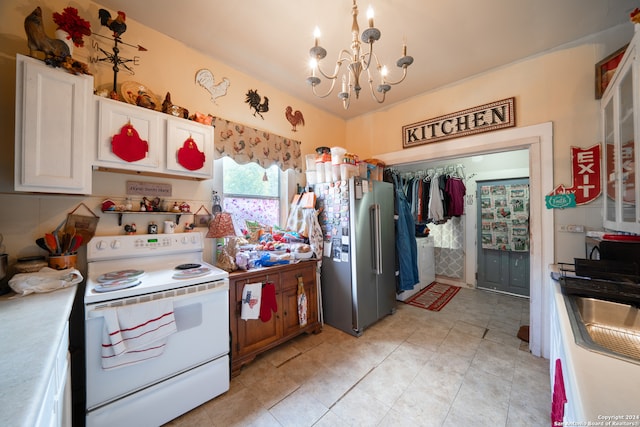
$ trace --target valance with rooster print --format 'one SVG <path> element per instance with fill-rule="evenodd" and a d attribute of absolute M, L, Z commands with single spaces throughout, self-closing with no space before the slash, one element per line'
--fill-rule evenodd
<path fill-rule="evenodd" d="M 235 160 L 238 164 L 243 164 L 254 162 L 265 168 L 277 163 L 282 170 L 293 169 L 301 173 L 302 168 L 301 142 L 256 129 L 220 118 L 214 118 L 213 123 L 215 130 L 215 155 L 216 159 L 228 156 Z"/>

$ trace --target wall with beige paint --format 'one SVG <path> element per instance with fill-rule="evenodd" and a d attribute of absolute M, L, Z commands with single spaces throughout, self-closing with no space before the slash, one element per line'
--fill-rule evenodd
<path fill-rule="evenodd" d="M 170 92 L 173 103 L 186 107 L 192 113 L 197 111 L 210 114 L 301 141 L 303 155 L 314 152 L 314 148 L 330 141 L 336 145 L 344 145 L 345 121 L 313 107 L 245 74 L 233 69 L 133 20 L 128 17 L 126 33 L 122 36 L 125 42 L 143 45 L 149 51 L 141 52 L 125 46 L 121 47 L 121 56 L 127 58 L 139 55 L 139 65 L 132 66 L 135 76 L 123 70 L 118 75 L 118 85 L 129 79 L 142 83 L 163 99 L 166 92 Z M 110 30 L 100 26 L 98 15 L 99 4 L 84 0 L 74 1 L 60 0 L 34 1 L 7 0 L 0 2 L 0 138 L 0 228 L 11 264 L 19 257 L 43 253 L 34 243 L 36 238 L 53 229 L 66 218 L 66 214 L 81 202 L 85 203 L 101 216 L 97 234 L 116 234 L 122 232 L 115 215 L 99 214 L 99 205 L 104 198 L 124 199 L 126 181 L 134 179 L 152 182 L 170 183 L 173 188 L 173 199 L 188 201 L 195 209 L 202 204 L 210 206 L 212 188 L 220 186 L 219 179 L 198 182 L 154 177 L 139 177 L 115 173 L 93 172 L 93 194 L 89 197 L 13 193 L 14 152 L 15 54 L 29 55 L 23 21 L 38 5 L 42 8 L 45 30 L 52 38 L 55 28 L 51 14 L 68 6 L 76 7 L 83 18 L 89 20 L 94 31 L 108 35 Z M 113 74 L 109 63 L 92 63 L 89 58 L 97 55 L 89 39 L 85 37 L 85 48 L 74 48 L 74 58 L 89 64 L 96 89 L 112 88 Z M 227 95 L 217 99 L 217 105 L 211 102 L 208 92 L 195 83 L 195 73 L 202 68 L 210 69 L 217 80 L 227 76 L 231 82 Z M 263 120 L 253 116 L 244 100 L 247 89 L 257 89 L 261 95 L 270 97 L 270 110 Z M 287 104 L 304 112 L 307 124 L 294 133 L 284 114 Z M 162 221 L 165 217 L 137 216 L 124 221 L 136 221 L 139 229 L 145 229 L 149 221 Z M 104 39 L 102 47 L 109 51 L 113 43 Z M 300 184 L 304 184 L 304 174 L 294 177 Z M 43 58 L 42 53 L 37 53 L 37 58 Z M 213 37 L 225 37 L 214 33 Z"/>
<path fill-rule="evenodd" d="M 633 25 L 628 23 L 559 48 L 545 54 L 523 60 L 449 86 L 418 95 L 406 102 L 388 106 L 385 110 L 363 115 L 348 122 L 346 138 L 350 150 L 370 156 L 402 151 L 402 126 L 494 101 L 514 96 L 516 100 L 516 126 L 521 127 L 553 121 L 554 142 L 553 163 L 554 185 L 562 184 L 572 186 L 570 146 L 589 147 L 600 142 L 599 102 L 594 95 L 594 64 L 628 42 L 633 35 Z M 573 209 L 558 210 L 554 213 L 556 225 L 577 224 L 600 230 L 602 223 L 602 201 L 600 196 L 595 202 Z M 555 232 L 555 248 L 556 260 L 569 262 L 584 255 L 584 234 Z M 454 139 L 436 144 L 456 144 Z M 416 60 L 420 60 L 420 55 L 415 53 Z"/>
<path fill-rule="evenodd" d="M 452 85 L 422 94 L 400 104 L 386 106 L 384 110 L 361 116 L 346 122 L 317 109 L 164 36 L 129 19 L 125 40 L 143 45 L 150 50 L 139 54 L 141 60 L 134 76 L 121 73 L 118 81 L 131 80 L 142 82 L 162 97 L 169 90 L 174 102 L 195 111 L 209 113 L 303 141 L 303 153 L 310 153 L 318 145 L 342 145 L 364 157 L 401 150 L 401 126 L 510 96 L 516 96 L 517 123 L 518 127 L 550 121 L 554 123 L 554 183 L 570 184 L 569 149 L 571 145 L 588 146 L 599 142 L 598 104 L 593 95 L 594 63 L 630 40 L 633 30 L 630 23 L 542 55 L 524 60 Z M 0 232 L 4 235 L 10 259 L 39 252 L 33 240 L 57 225 L 73 207 L 82 201 L 95 208 L 104 197 L 124 195 L 125 175 L 94 172 L 94 194 L 90 197 L 14 194 L 13 189 L 15 73 L 15 53 L 28 53 L 23 25 L 24 18 L 38 5 L 42 6 L 46 32 L 52 36 L 54 28 L 51 13 L 70 5 L 78 8 L 81 16 L 90 20 L 94 29 L 99 28 L 97 17 L 99 4 L 87 1 L 50 0 L 46 2 L 8 0 L 0 2 L 0 141 Z M 195 72 L 201 68 L 208 68 L 218 77 L 226 76 L 232 81 L 227 96 L 218 99 L 218 106 L 210 102 L 208 94 L 194 83 Z M 198 183 L 149 177 L 149 181 L 172 182 L 175 194 L 195 204 L 209 203 L 210 190 L 217 183 L 209 181 Z M 557 225 L 579 222 L 596 226 L 600 223 L 600 206 L 595 203 L 588 206 L 555 213 Z M 264 121 L 251 115 L 243 97 L 250 87 L 270 96 L 272 111 Z M 287 105 L 302 109 L 308 119 L 307 125 L 294 135 L 279 108 Z M 558 257 L 573 254 L 579 250 L 581 236 L 555 234 Z M 109 66 L 91 64 L 96 87 L 109 87 L 113 76 Z M 101 234 L 116 233 L 119 229 L 113 217 L 102 217 L 99 228 Z M 86 62 L 93 51 L 89 47 L 76 50 L 75 57 Z M 123 49 L 123 56 L 137 54 Z M 417 51 L 415 60 L 421 60 Z"/>

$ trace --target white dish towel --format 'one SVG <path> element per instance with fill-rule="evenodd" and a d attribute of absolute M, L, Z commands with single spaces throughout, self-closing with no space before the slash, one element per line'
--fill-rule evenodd
<path fill-rule="evenodd" d="M 241 315 L 241 319 L 247 320 L 252 319 L 258 319 L 260 312 L 262 288 L 262 283 L 244 284 L 242 296 Z"/>
<path fill-rule="evenodd" d="M 164 351 L 168 337 L 177 331 L 172 300 L 166 299 L 101 310 L 103 316 L 105 320 L 105 326 L 103 334 L 101 358 L 103 369 L 112 369 L 131 365 L 160 356 Z"/>

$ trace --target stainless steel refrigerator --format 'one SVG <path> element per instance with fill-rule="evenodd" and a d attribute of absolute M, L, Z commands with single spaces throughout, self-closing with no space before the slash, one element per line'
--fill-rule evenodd
<path fill-rule="evenodd" d="M 346 181 L 319 184 L 315 186 L 320 225 L 324 236 L 324 251 L 321 270 L 321 287 L 324 322 L 330 325 L 355 336 L 361 336 L 365 329 L 383 317 L 394 312 L 396 306 L 394 196 L 392 184 L 380 181 L 368 181 L 356 177 Z"/>

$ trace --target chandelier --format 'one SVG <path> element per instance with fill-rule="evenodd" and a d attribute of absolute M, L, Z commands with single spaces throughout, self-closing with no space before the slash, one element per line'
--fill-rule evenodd
<path fill-rule="evenodd" d="M 357 100 L 362 89 L 360 80 L 365 72 L 372 97 L 379 103 L 384 103 L 387 92 L 391 89 L 391 85 L 399 84 L 404 80 L 407 74 L 407 69 L 413 62 L 413 57 L 406 54 L 406 41 L 403 45 L 401 58 L 397 60 L 396 65 L 402 69 L 402 77 L 396 81 L 390 81 L 387 77 L 388 72 L 386 66 L 382 66 L 373 50 L 373 44 L 380 39 L 381 33 L 373 24 L 373 11 L 370 6 L 367 13 L 369 27 L 362 32 L 361 41 L 359 39 L 359 28 L 357 20 L 358 12 L 356 0 L 353 0 L 352 13 L 353 18 L 351 47 L 340 51 L 333 74 L 327 74 L 320 67 L 320 61 L 326 57 L 327 51 L 318 44 L 320 35 L 319 28 L 315 28 L 314 34 L 315 44 L 309 51 L 310 57 L 311 76 L 307 77 L 307 82 L 311 85 L 313 94 L 322 99 L 332 93 L 339 76 L 343 63 L 346 67 L 341 75 L 341 90 L 338 94 L 338 98 L 342 100 L 344 109 L 348 109 L 353 91 Z M 316 71 L 325 78 L 331 81 L 330 87 L 326 93 L 322 94 L 317 92 L 317 87 L 321 82 L 320 77 L 316 75 Z M 369 45 L 367 52 L 362 52 L 362 42 Z M 374 90 L 374 78 L 377 74 L 379 82 Z M 382 94 L 380 98 L 376 91 Z"/>

